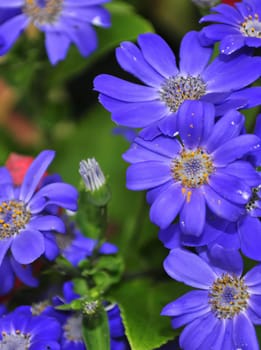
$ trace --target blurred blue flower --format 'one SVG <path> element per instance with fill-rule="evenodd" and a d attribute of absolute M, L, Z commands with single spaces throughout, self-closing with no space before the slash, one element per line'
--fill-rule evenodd
<path fill-rule="evenodd" d="M 33 316 L 26 312 L 19 310 L 15 310 L 1 318 L 0 319 L 0 349 L 16 349 L 41 350 L 45 349 L 60 350 L 59 338 L 61 333 L 61 328 L 59 322 L 50 317 L 42 316 Z"/>
<path fill-rule="evenodd" d="M 87 258 L 91 256 L 98 242 L 96 240 L 84 236 L 79 229 L 77 229 L 73 223 L 67 223 L 67 220 L 65 220 L 66 226 L 66 233 L 62 235 L 56 235 L 56 239 L 61 255 L 71 262 L 72 265 L 76 267 L 80 261 Z M 99 254 L 115 254 L 118 252 L 118 248 L 114 245 L 108 242 L 104 242 L 98 249 Z"/>
<path fill-rule="evenodd" d="M 243 211 L 242 206 L 248 202 L 252 193 L 250 187 L 240 174 L 241 164 L 241 159 L 245 154 L 254 149 L 260 149 L 260 140 L 256 135 L 240 134 L 244 120 L 243 116 L 238 111 L 230 111 L 214 124 L 214 111 L 210 110 L 205 118 L 204 109 L 199 101 L 182 104 L 179 110 L 177 120 L 182 121 L 179 125 L 179 134 L 172 137 L 161 135 L 151 140 L 147 140 L 137 137 L 131 147 L 122 157 L 131 164 L 127 171 L 127 187 L 132 190 L 148 190 L 147 199 L 151 205 L 150 214 L 150 219 L 162 229 L 167 228 L 180 213 L 180 226 L 184 234 L 200 236 L 204 228 L 206 219 L 206 206 L 219 217 L 231 221 L 236 221 Z M 244 176 L 252 179 L 252 184 L 259 185 L 260 177 L 251 163 L 245 162 Z"/>
<path fill-rule="evenodd" d="M 9 50 L 25 28 L 30 24 L 32 24 L 45 34 L 45 42 L 47 54 L 51 63 L 55 64 L 59 61 L 65 58 L 69 47 L 71 43 L 75 43 L 81 54 L 85 57 L 95 50 L 97 46 L 97 37 L 93 25 L 105 27 L 110 26 L 110 13 L 100 5 L 111 0 L 85 0 L 81 1 L 69 0 L 4 0 L 0 2 L 0 35 L 6 43 L 1 47 L 0 54 L 4 54 Z"/>
<path fill-rule="evenodd" d="M 6 168 L 0 168 L 0 266 L 9 248 L 15 260 L 21 264 L 30 264 L 42 255 L 48 252 L 47 256 L 54 258 L 54 254 L 58 254 L 58 249 L 49 244 L 49 235 L 53 235 L 53 231 L 64 233 L 65 226 L 61 218 L 55 213 L 51 213 L 50 209 L 54 206 L 69 209 L 75 211 L 77 208 L 77 202 L 78 192 L 74 187 L 68 184 L 60 182 L 52 182 L 39 186 L 42 178 L 47 168 L 55 156 L 55 152 L 50 150 L 44 150 L 35 159 L 27 171 L 21 186 L 15 186 L 10 174 Z"/>
<path fill-rule="evenodd" d="M 243 263 L 239 253 L 221 255 L 217 256 L 214 265 L 211 260 L 181 249 L 173 249 L 164 262 L 164 267 L 169 276 L 178 281 L 199 289 L 191 291 L 165 306 L 161 314 L 167 316 L 171 316 L 173 328 L 185 327 L 180 336 L 180 347 L 185 350 L 200 349 L 209 349 L 214 348 L 218 350 L 229 349 L 242 349 L 247 348 L 253 350 L 259 350 L 257 338 L 253 324 L 261 324 L 261 296 L 260 281 L 261 265 L 256 266 L 242 277 Z"/>
<path fill-rule="evenodd" d="M 214 12 L 205 16 L 200 20 L 201 23 L 210 22 L 215 22 L 215 24 L 210 24 L 201 30 L 200 35 L 201 42 L 207 44 L 213 44 L 220 40 L 220 44 L 219 48 L 221 53 L 229 55 L 245 46 L 247 47 L 256 48 L 261 46 L 261 2 L 258 0 L 244 0 L 231 6 L 226 4 L 221 4 L 211 9 Z"/>
<path fill-rule="evenodd" d="M 209 63 L 213 53 L 212 48 L 201 46 L 197 32 L 191 31 L 185 35 L 181 43 L 179 69 L 177 66 L 175 57 L 169 46 L 159 35 L 148 33 L 139 35 L 138 40 L 139 48 L 131 42 L 123 42 L 116 52 L 117 60 L 122 68 L 142 81 L 146 86 L 129 82 L 104 73 L 94 79 L 94 89 L 100 93 L 99 100 L 104 107 L 112 113 L 112 120 L 120 125 L 135 128 L 144 128 L 142 136 L 148 138 L 152 138 L 159 133 L 159 129 L 164 133 L 172 135 L 176 130 L 176 116 L 179 108 L 185 100 L 199 100 L 212 103 L 216 108 L 216 115 L 219 116 L 231 108 L 248 108 L 258 104 L 261 96 L 261 87 L 243 89 L 258 79 L 261 73 L 261 57 L 250 57 L 246 52 L 233 57 L 233 60 L 217 57 Z M 233 95 L 239 90 L 239 95 Z M 253 88 L 256 94 L 252 95 Z"/>

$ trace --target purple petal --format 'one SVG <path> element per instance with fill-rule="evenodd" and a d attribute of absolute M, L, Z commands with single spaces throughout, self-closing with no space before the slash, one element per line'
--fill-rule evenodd
<path fill-rule="evenodd" d="M 213 156 L 215 165 L 224 166 L 241 157 L 245 155 L 246 153 L 260 149 L 260 139 L 254 135 L 241 135 L 229 141 L 222 145 L 213 152 L 212 155 Z"/>
<path fill-rule="evenodd" d="M 150 125 L 160 120 L 168 115 L 168 111 L 164 103 L 160 101 L 156 100 L 155 101 L 151 101 L 131 103 L 125 103 L 125 105 L 112 111 L 112 115 L 111 117 L 114 122 L 120 125 L 135 128 L 142 128 Z M 104 106 L 104 100 L 103 96 L 100 96 L 100 101 Z"/>
<path fill-rule="evenodd" d="M 94 90 L 118 100 L 129 102 L 137 102 L 150 101 L 159 99 L 159 94 L 157 90 L 153 88 L 132 83 L 110 75 L 105 74 L 101 74 L 95 78 L 94 83 Z"/>
<path fill-rule="evenodd" d="M 204 114 L 203 103 L 199 101 L 184 101 L 184 103 L 180 106 L 177 117 L 178 122 L 177 123 L 180 137 L 186 147 L 193 149 L 197 147 L 201 141 L 202 133 L 203 135 L 204 118 Z"/>
<path fill-rule="evenodd" d="M 32 199 L 29 204 L 29 208 L 32 213 L 38 212 L 44 209 L 48 205 L 52 204 L 60 206 L 63 208 L 75 211 L 77 208 L 77 201 L 78 193 L 76 189 L 72 186 L 68 184 L 64 183 L 50 183 L 39 190 Z"/>
<path fill-rule="evenodd" d="M 255 126 L 254 133 L 259 137 L 261 138 L 261 114 L 260 114 L 256 117 Z M 260 88 L 260 92 L 261 94 L 261 90 Z"/>
<path fill-rule="evenodd" d="M 0 276 L 1 280 L 0 289 L 0 296 L 3 295 L 7 294 L 13 287 L 14 286 L 15 278 L 14 273 L 11 266 L 10 261 L 8 257 L 5 257 L 2 262 L 0 266 Z"/>
<path fill-rule="evenodd" d="M 10 8 L 15 7 L 19 7 L 23 5 L 24 4 L 24 0 L 12 0 L 10 3 L 10 0 L 1 0 L 0 8 L 1 7 L 5 7 L 3 8 L 7 7 Z"/>
<path fill-rule="evenodd" d="M 261 87 L 257 86 L 246 88 L 245 88 L 241 90 L 233 92 L 228 99 L 228 101 L 224 103 L 222 108 L 226 108 L 226 104 L 229 103 L 233 103 L 236 105 L 232 108 L 234 108 L 238 109 L 243 107 L 246 108 L 251 108 L 259 105 L 261 97 Z M 244 103 L 238 103 L 238 101 L 242 101 Z"/>
<path fill-rule="evenodd" d="M 136 138 L 128 151 L 123 154 L 123 159 L 128 162 L 135 163 L 143 161 L 156 160 L 164 162 L 169 161 L 177 155 L 177 153 L 181 151 L 182 147 L 180 143 L 174 138 L 165 137 L 161 135 L 160 137 L 156 137 L 152 140 L 148 141 L 143 139 L 139 137 Z"/>
<path fill-rule="evenodd" d="M 179 141 L 175 138 L 166 137 L 161 135 L 161 136 L 157 137 L 150 141 L 146 141 L 139 137 L 134 140 L 137 144 L 154 152 L 162 155 L 168 158 L 174 158 L 177 154 L 179 152 L 183 149 Z"/>
<path fill-rule="evenodd" d="M 169 254 L 165 260 L 163 265 L 165 270 L 169 276 L 178 281 L 197 288 L 208 290 L 215 280 L 217 276 L 209 265 L 201 258 L 197 255 L 191 252 L 185 250 L 179 249 L 173 249 Z"/>
<path fill-rule="evenodd" d="M 229 350 L 234 349 L 233 336 L 233 331 L 232 326 L 233 328 L 233 319 L 226 319 L 225 322 L 225 330 L 223 343 L 221 349 L 224 350 Z"/>
<path fill-rule="evenodd" d="M 186 34 L 182 40 L 180 48 L 180 73 L 185 76 L 190 75 L 195 76 L 200 75 L 208 63 L 212 54 L 212 48 L 208 47 L 204 47 L 200 44 L 198 32 L 192 31 Z"/>
<path fill-rule="evenodd" d="M 209 299 L 207 291 L 195 290 L 193 290 L 180 297 L 174 301 L 170 303 L 164 307 L 161 313 L 161 315 L 168 316 L 178 316 L 186 313 L 195 312 L 198 310 L 201 310 L 203 305 L 205 306 L 208 305 L 209 307 L 209 312 L 210 310 Z"/>
<path fill-rule="evenodd" d="M 44 255 L 48 260 L 52 261 L 57 257 L 60 252 L 58 247 L 57 244 L 56 238 L 53 233 L 47 232 L 43 232 L 45 249 Z"/>
<path fill-rule="evenodd" d="M 167 162 L 165 163 L 158 161 L 147 161 L 140 163 L 136 163 L 130 166 L 127 170 L 127 175 L 126 173 L 127 181 L 127 188 L 133 190 L 142 190 L 151 188 L 163 184 L 171 179 L 170 165 Z"/>
<path fill-rule="evenodd" d="M 261 264 L 259 264 L 257 265 L 245 274 L 244 279 L 245 282 L 249 289 L 252 295 L 253 294 L 261 295 Z"/>
<path fill-rule="evenodd" d="M 203 304 L 201 307 L 201 308 L 194 312 L 191 312 L 177 316 L 171 318 L 171 324 L 173 328 L 177 328 L 182 327 L 187 324 L 190 323 L 195 320 L 205 316 L 210 310 L 208 309 L 210 309 L 208 304 Z"/>
<path fill-rule="evenodd" d="M 246 37 L 245 40 L 245 45 L 251 47 L 259 48 L 261 45 L 261 41 L 259 37 L 258 38 L 254 37 Z"/>
<path fill-rule="evenodd" d="M 150 220 L 157 225 L 162 229 L 164 229 L 171 224 L 178 214 L 183 205 L 185 198 L 180 185 L 175 183 L 169 186 L 166 190 L 160 193 L 153 203 L 150 210 Z"/>
<path fill-rule="evenodd" d="M 233 34 L 235 33 L 228 35 L 226 35 L 223 39 L 220 44 L 220 52 L 225 54 L 228 55 L 232 54 L 233 53 L 241 48 L 245 45 L 245 39 L 242 35 L 241 33 Z"/>
<path fill-rule="evenodd" d="M 193 188 L 191 196 L 187 197 L 186 202 L 183 207 L 180 214 L 180 227 L 182 231 L 185 235 L 190 235 L 201 236 L 205 223 L 206 217 L 206 206 L 204 197 L 200 190 Z"/>
<path fill-rule="evenodd" d="M 92 53 L 97 47 L 97 37 L 96 32 L 92 27 L 91 25 L 85 25 L 84 27 L 80 27 L 74 30 L 73 31 L 73 27 L 69 32 L 68 30 L 68 36 L 77 47 L 82 55 L 86 57 Z M 66 48 L 64 51 L 61 59 L 62 59 L 66 56 L 67 50 Z"/>
<path fill-rule="evenodd" d="M 245 215 L 239 222 L 238 226 L 238 230 L 240 237 L 241 245 L 241 249 L 244 255 L 245 255 L 251 259 L 257 260 L 261 261 L 261 223 L 258 218 L 252 217 L 249 215 Z"/>
<path fill-rule="evenodd" d="M 7 252 L 12 242 L 13 238 L 10 238 L 6 239 L 1 239 L 0 242 L 0 267 L 1 265 L 3 260 L 6 255 Z"/>
<path fill-rule="evenodd" d="M 218 350 L 223 349 L 221 350 L 225 350 L 222 346 L 223 341 L 226 330 L 224 322 L 221 321 L 217 322 L 212 330 L 202 342 L 200 346 L 200 348 L 205 349 Z"/>
<path fill-rule="evenodd" d="M 32 265 L 22 265 L 17 262 L 11 256 L 10 260 L 12 267 L 16 274 L 19 279 L 20 280 L 28 286 L 33 287 L 37 287 L 39 283 L 37 279 L 33 276 L 33 272 Z"/>
<path fill-rule="evenodd" d="M 137 47 L 137 46 L 130 42 L 122 42 L 120 48 L 116 48 L 116 56 L 119 63 L 123 69 L 135 76 L 142 81 L 147 85 L 155 87 L 161 86 L 164 81 L 164 78 L 148 64 L 141 52 Z"/>
<path fill-rule="evenodd" d="M 235 175 L 246 182 L 249 186 L 258 186 L 261 182 L 260 173 L 256 171 L 250 163 L 242 160 L 243 161 L 236 161 L 230 164 L 224 168 L 222 169 L 223 173 L 229 174 L 231 175 Z"/>
<path fill-rule="evenodd" d="M 231 221 L 237 221 L 240 215 L 244 214 L 244 209 L 233 204 L 228 200 L 221 196 L 216 192 L 212 190 L 210 186 L 204 186 L 204 192 L 206 201 L 209 208 L 212 211 L 218 216 L 219 216 L 224 219 Z"/>
<path fill-rule="evenodd" d="M 260 57 L 253 57 L 241 54 L 236 57 L 233 57 L 233 59 L 225 61 L 218 57 L 211 63 L 202 75 L 203 80 L 207 83 L 207 92 L 222 92 L 241 89 L 241 88 L 245 87 L 253 82 L 258 79 L 261 73 L 261 61 Z M 246 72 L 243 75 L 242 72 Z M 251 66 L 251 69 L 248 68 Z"/>
<path fill-rule="evenodd" d="M 242 35 L 238 32 L 239 31 L 233 28 L 233 27 L 226 24 L 211 24 L 201 30 L 199 34 L 200 38 L 200 42 L 205 45 L 210 45 L 217 41 L 221 40 L 228 35 Z"/>
<path fill-rule="evenodd" d="M 38 258 L 43 254 L 45 249 L 43 235 L 39 231 L 33 230 L 23 230 L 15 237 L 12 243 L 11 248 L 12 253 L 16 261 L 21 264 L 30 264 Z"/>
<path fill-rule="evenodd" d="M 23 13 L 9 19 L 1 25 L 0 30 L 0 34 L 1 38 L 4 38 L 4 45 L 0 50 L 0 55 L 5 54 L 14 43 L 17 39 L 21 33 L 26 27 L 29 23 L 30 19 Z"/>
<path fill-rule="evenodd" d="M 3 166 L 1 167 L 0 168 L 0 182 L 3 183 L 8 183 L 12 184 L 13 182 L 13 181 L 12 177 L 10 173 L 7 169 L 7 168 Z"/>
<path fill-rule="evenodd" d="M 208 251 L 208 255 L 211 262 L 216 267 L 217 267 L 220 275 L 227 272 L 232 273 L 230 274 L 241 276 L 241 275 L 243 271 L 243 261 L 241 256 L 238 250 L 234 249 L 225 249 L 221 245 L 215 244 Z"/>
<path fill-rule="evenodd" d="M 70 44 L 70 40 L 68 36 L 63 33 L 52 31 L 47 31 L 46 33 L 45 40 L 45 44 L 48 57 L 52 65 L 56 65 L 59 61 L 64 60 L 67 54 Z"/>
<path fill-rule="evenodd" d="M 243 313 L 239 313 L 233 320 L 233 332 L 235 348 L 237 349 L 241 349 L 247 347 L 252 350 L 259 350 L 258 342 L 257 339 L 254 327 L 253 325 L 247 316 Z"/>
<path fill-rule="evenodd" d="M 110 17 L 111 17 L 108 11 L 104 8 L 98 5 L 94 6 L 89 6 L 85 8 L 84 7 L 80 7 L 80 10 L 75 8 L 74 4 L 71 3 L 73 2 L 65 2 L 63 5 L 63 10 L 62 12 L 64 17 L 63 19 L 64 21 L 65 17 L 73 19 L 79 22 L 80 19 L 85 25 L 87 21 L 88 22 L 94 25 L 99 26 L 106 27 L 110 27 L 111 23 Z M 88 37 L 88 33 L 86 33 L 87 38 Z M 78 6 L 81 6 L 79 3 Z M 86 24 L 85 27 L 87 27 Z M 76 30 L 78 29 L 77 27 Z"/>
<path fill-rule="evenodd" d="M 211 313 L 213 312 L 210 312 L 200 318 L 195 320 L 191 323 L 185 327 L 185 328 L 182 332 L 180 338 L 180 344 L 181 348 L 186 349 L 200 349 L 201 344 L 211 332 L 211 335 L 216 326 L 220 321 Z"/>
<path fill-rule="evenodd" d="M 51 150 L 45 150 L 40 153 L 34 160 L 27 171 L 22 184 L 20 192 L 19 199 L 25 202 L 26 204 L 30 200 L 46 170 L 53 159 L 55 155 L 55 152 Z"/>
<path fill-rule="evenodd" d="M 176 64 L 176 60 L 174 55 L 172 51 L 168 45 L 159 35 L 151 33 L 147 33 L 139 35 L 138 39 L 138 43 L 141 47 L 142 53 L 146 61 L 159 73 L 166 78 L 177 75 L 178 71 Z"/>
<path fill-rule="evenodd" d="M 181 248 L 181 244 L 180 240 L 181 232 L 178 224 L 172 224 L 174 225 L 169 225 L 166 229 L 162 230 L 159 231 L 159 238 L 166 248 L 171 249 L 177 248 Z"/>
<path fill-rule="evenodd" d="M 209 186 L 213 189 L 219 194 L 226 199 L 239 204 L 246 204 L 250 198 L 252 194 L 252 192 L 250 188 L 244 181 L 237 177 L 232 175 L 226 174 L 219 170 L 210 175 L 208 182 L 209 182 Z"/>
<path fill-rule="evenodd" d="M 62 219 L 56 216 L 50 215 L 42 215 L 44 216 L 39 216 L 35 217 L 29 222 L 28 227 L 29 227 L 34 230 L 45 231 L 50 231 L 65 232 L 65 225 Z"/>
<path fill-rule="evenodd" d="M 255 315 L 255 320 L 252 320 L 251 316 L 250 315 L 250 320 L 255 324 L 261 324 L 261 295 L 251 295 L 250 299 L 249 300 L 249 306 L 252 310 L 252 315 Z"/>
<path fill-rule="evenodd" d="M 212 130 L 212 132 L 206 143 L 206 147 L 209 153 L 213 152 L 217 148 L 233 138 L 239 135 L 243 128 L 245 119 L 243 115 L 236 111 L 232 110 L 225 114 L 221 119 L 217 121 Z"/>

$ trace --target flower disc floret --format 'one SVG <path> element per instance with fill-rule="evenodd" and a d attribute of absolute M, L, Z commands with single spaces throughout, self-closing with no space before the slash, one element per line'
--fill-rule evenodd
<path fill-rule="evenodd" d="M 176 112 L 182 103 L 186 100 L 199 100 L 206 92 L 206 84 L 200 76 L 192 76 L 190 75 L 186 76 L 176 75 L 178 76 L 171 77 L 165 81 L 161 88 L 160 93 L 160 98 L 169 108 L 171 112 Z"/>
<path fill-rule="evenodd" d="M 67 341 L 74 342 L 81 342 L 83 341 L 82 332 L 82 316 L 78 315 L 75 314 L 67 318 L 67 319 L 64 325 L 63 324 L 64 337 L 65 337 Z"/>
<path fill-rule="evenodd" d="M 247 37 L 252 37 L 261 38 L 261 23 L 259 19 L 259 15 L 256 13 L 255 12 L 254 16 L 250 15 L 247 16 L 245 20 L 241 25 L 240 29 L 242 34 Z"/>
<path fill-rule="evenodd" d="M 197 150 L 189 151 L 183 150 L 178 157 L 173 160 L 171 169 L 173 176 L 176 181 L 180 181 L 185 188 L 195 188 L 199 187 L 204 184 L 208 183 L 209 177 L 214 170 L 213 163 L 210 155 L 209 155 L 201 149 L 195 149 Z"/>
<path fill-rule="evenodd" d="M 209 302 L 211 306 L 212 310 L 218 318 L 223 319 L 232 318 L 236 315 L 246 310 L 248 306 L 249 296 L 248 288 L 243 279 L 236 276 L 232 276 L 227 273 L 217 278 L 213 284 L 210 289 L 209 296 Z"/>
<path fill-rule="evenodd" d="M 31 213 L 27 209 L 22 201 L 12 200 L 8 200 L 10 201 L 5 201 L 0 204 L 0 240 L 5 238 L 9 238 L 19 233 L 21 229 L 25 228 L 31 217 Z"/>
<path fill-rule="evenodd" d="M 28 350 L 30 346 L 30 334 L 25 334 L 20 331 L 22 330 L 16 329 L 14 333 L 10 334 L 6 333 L 7 332 L 2 332 L 2 340 L 0 343 L 0 349 L 21 349 Z"/>
<path fill-rule="evenodd" d="M 62 10 L 62 7 L 64 0 L 46 0 L 42 1 L 36 0 L 25 0 L 25 4 L 22 10 L 31 20 L 32 22 L 37 24 L 39 25 L 48 24 L 52 24 L 56 22 L 59 17 Z"/>

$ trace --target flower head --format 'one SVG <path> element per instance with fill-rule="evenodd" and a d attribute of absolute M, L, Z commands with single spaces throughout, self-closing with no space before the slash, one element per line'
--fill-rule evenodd
<path fill-rule="evenodd" d="M 134 190 L 149 190 L 147 198 L 151 205 L 150 216 L 152 221 L 164 229 L 180 214 L 180 227 L 185 234 L 200 236 L 205 224 L 206 206 L 219 217 L 235 222 L 243 211 L 241 205 L 245 205 L 249 200 L 252 193 L 250 187 L 235 170 L 242 164 L 238 161 L 249 151 L 260 147 L 260 139 L 254 135 L 240 135 L 243 123 L 243 116 L 235 111 L 230 111 L 214 124 L 214 111 L 210 109 L 205 119 L 201 103 L 197 100 L 192 103 L 184 104 L 180 109 L 179 114 L 180 125 L 178 137 L 161 135 L 151 140 L 145 140 L 140 137 L 136 138 L 132 146 L 124 155 L 124 159 L 132 164 L 127 171 L 127 188 Z M 249 163 L 244 173 L 246 177 L 251 177 L 257 185 L 260 179 L 253 166 Z"/>
<path fill-rule="evenodd" d="M 61 329 L 59 322 L 50 317 L 42 316 L 31 316 L 27 311 L 26 313 L 16 310 L 0 318 L 0 350 L 15 349 L 26 349 L 30 350 L 37 349 L 48 349 L 58 350 L 60 349 L 59 340 Z"/>
<path fill-rule="evenodd" d="M 51 182 L 40 185 L 40 180 L 54 157 L 55 153 L 54 151 L 47 150 L 40 153 L 33 162 L 26 173 L 21 186 L 15 186 L 10 174 L 6 168 L 1 168 L 0 197 L 0 264 L 9 248 L 15 260 L 21 264 L 28 264 L 34 261 L 40 256 L 45 253 L 50 256 L 54 255 L 49 251 L 48 236 L 54 231 L 63 233 L 65 229 L 62 219 L 53 211 L 49 211 L 49 207 L 54 206 L 73 210 L 77 210 L 77 198 L 78 194 L 75 188 L 68 184 L 61 182 Z"/>
<path fill-rule="evenodd" d="M 261 46 L 261 4 L 259 0 L 243 0 L 242 2 L 233 4 L 235 6 L 230 6 L 226 4 L 221 4 L 213 8 L 212 9 L 213 13 L 205 16 L 201 19 L 201 23 L 210 22 L 215 22 L 215 24 L 211 24 L 205 27 L 201 32 L 200 36 L 203 43 L 205 42 L 208 44 L 220 41 L 220 52 L 227 55 L 231 54 L 245 46 L 254 48 Z"/>
<path fill-rule="evenodd" d="M 212 48 L 201 46 L 197 32 L 193 31 L 186 34 L 181 43 L 179 69 L 177 66 L 175 56 L 165 41 L 158 35 L 149 33 L 139 35 L 138 40 L 139 47 L 129 42 L 123 42 L 116 52 L 117 59 L 122 68 L 142 81 L 145 85 L 133 83 L 105 74 L 99 75 L 94 81 L 94 89 L 100 93 L 99 99 L 103 106 L 112 113 L 112 118 L 118 125 L 136 128 L 146 128 L 143 132 L 143 137 L 152 138 L 159 133 L 159 129 L 164 133 L 173 134 L 177 129 L 177 117 L 178 111 L 185 101 L 199 100 L 213 103 L 216 108 L 216 114 L 221 115 L 227 110 L 233 108 L 246 108 L 258 104 L 260 100 L 257 96 L 251 97 L 251 89 L 243 89 L 258 78 L 261 72 L 260 57 L 251 57 L 243 53 L 230 60 L 224 60 L 219 56 L 209 63 L 212 53 Z M 233 95 L 240 89 L 240 96 Z"/>
<path fill-rule="evenodd" d="M 260 324 L 261 319 L 260 306 L 261 299 L 260 278 L 261 265 L 256 266 L 242 277 L 243 264 L 240 256 L 237 252 L 224 255 L 217 257 L 214 264 L 210 259 L 201 257 L 187 251 L 179 249 L 173 249 L 164 262 L 164 267 L 167 273 L 173 278 L 188 285 L 200 289 L 191 291 L 164 307 L 162 311 L 162 315 L 171 316 L 172 320 L 172 326 L 175 328 L 185 326 L 180 337 L 180 345 L 184 350 L 195 349 L 211 349 L 214 345 L 216 349 L 242 349 L 246 347 L 255 350 L 259 348 L 253 324 Z"/>
<path fill-rule="evenodd" d="M 46 38 L 46 48 L 49 59 L 52 64 L 56 64 L 59 61 L 64 59 L 71 43 L 74 43 L 78 48 L 81 54 L 86 57 L 97 47 L 97 41 L 96 34 L 93 25 L 107 27 L 110 25 L 110 17 L 108 12 L 101 5 L 110 0 L 93 0 L 81 2 L 70 0 L 3 0 L 0 5 L 0 17 L 3 18 L 0 27 L 0 35 L 5 41 L 5 45 L 2 46 L 0 54 L 5 54 L 11 47 L 17 39 L 22 31 L 31 23 L 41 31 L 45 32 Z"/>

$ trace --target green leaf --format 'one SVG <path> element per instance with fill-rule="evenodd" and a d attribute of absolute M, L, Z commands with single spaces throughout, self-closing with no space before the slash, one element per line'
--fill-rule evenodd
<path fill-rule="evenodd" d="M 82 328 L 83 337 L 87 350 L 110 350 L 110 343 L 109 328 L 107 314 L 103 308 L 99 309 L 99 313 L 92 317 L 83 316 L 83 321 Z"/>
<path fill-rule="evenodd" d="M 90 67 L 94 63 L 96 63 L 99 58 L 117 46 L 123 41 L 130 41 L 135 40 L 140 33 L 149 32 L 154 31 L 152 25 L 146 20 L 134 12 L 132 6 L 119 1 L 116 1 L 106 5 L 107 8 L 111 14 L 112 22 L 111 27 L 106 29 L 102 28 L 95 28 L 98 35 L 98 48 L 92 55 L 86 58 L 81 56 L 76 47 L 72 47 L 69 52 L 66 59 L 58 65 L 55 68 L 50 75 L 50 84 L 53 85 L 61 83 L 65 80 L 81 71 Z"/>
<path fill-rule="evenodd" d="M 169 340 L 174 339 L 179 332 L 172 329 L 170 324 L 170 320 L 168 317 L 160 316 L 160 312 L 165 305 L 172 301 L 184 291 L 184 285 L 174 282 L 176 281 L 156 283 L 146 279 L 142 280 L 134 280 L 121 285 L 117 289 L 115 288 L 111 293 L 111 301 L 115 302 L 119 305 L 127 336 L 132 350 L 149 350 L 158 348 Z"/>

